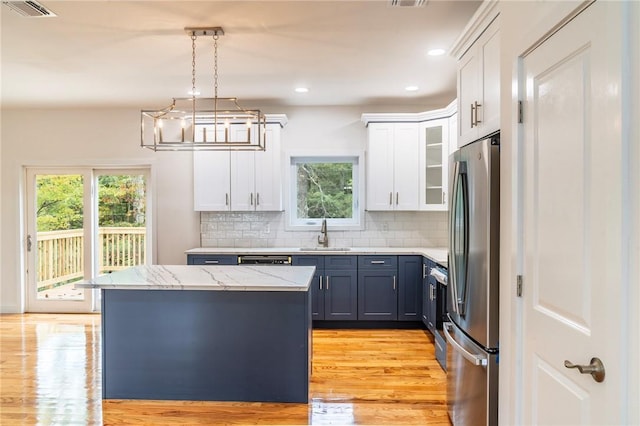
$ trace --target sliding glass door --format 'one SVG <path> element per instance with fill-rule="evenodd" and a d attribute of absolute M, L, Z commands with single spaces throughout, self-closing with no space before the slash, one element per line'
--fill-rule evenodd
<path fill-rule="evenodd" d="M 98 293 L 90 290 L 75 288 L 74 282 L 143 263 L 150 259 L 147 210 L 148 202 L 148 169 L 112 169 L 70 168 L 66 169 L 27 169 L 26 212 L 26 281 L 27 312 L 91 312 L 99 309 Z"/>

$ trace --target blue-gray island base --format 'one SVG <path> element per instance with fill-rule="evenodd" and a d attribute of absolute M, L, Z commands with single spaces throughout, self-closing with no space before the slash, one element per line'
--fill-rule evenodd
<path fill-rule="evenodd" d="M 306 289 L 281 291 L 234 290 L 226 283 L 223 291 L 109 288 L 93 285 L 102 289 L 103 381 L 103 399 L 208 400 L 217 401 L 308 402 L 311 348 L 311 319 L 309 282 L 305 282 Z M 222 266 L 182 266 L 186 268 L 204 268 L 213 275 L 220 276 Z M 278 267 L 248 267 L 257 273 L 277 274 Z M 311 280 L 313 268 L 305 267 L 304 276 Z M 109 279 L 117 280 L 115 272 Z"/>

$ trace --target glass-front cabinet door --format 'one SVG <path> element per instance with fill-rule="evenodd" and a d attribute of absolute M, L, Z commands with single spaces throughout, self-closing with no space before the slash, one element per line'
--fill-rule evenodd
<path fill-rule="evenodd" d="M 422 123 L 420 127 L 420 210 L 443 211 L 447 210 L 448 172 L 448 147 L 449 137 L 448 118 L 433 120 Z"/>

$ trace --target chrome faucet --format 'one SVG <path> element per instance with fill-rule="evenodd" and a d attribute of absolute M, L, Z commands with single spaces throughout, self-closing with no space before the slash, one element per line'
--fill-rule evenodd
<path fill-rule="evenodd" d="M 320 232 L 322 236 L 318 236 L 318 244 L 322 245 L 324 247 L 328 247 L 328 243 L 329 241 L 327 233 L 327 226 L 326 219 L 323 219 Z"/>

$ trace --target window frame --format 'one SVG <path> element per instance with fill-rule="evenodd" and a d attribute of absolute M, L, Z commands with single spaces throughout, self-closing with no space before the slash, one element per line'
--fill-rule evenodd
<path fill-rule="evenodd" d="M 297 218 L 297 164 L 307 162 L 321 163 L 332 162 L 351 162 L 353 166 L 352 194 L 353 198 L 353 214 L 351 219 L 342 219 L 326 218 L 327 226 L 334 230 L 364 230 L 364 224 L 364 153 L 360 151 L 341 151 L 332 153 L 319 152 L 290 152 L 286 155 L 288 171 L 287 175 L 287 196 L 285 213 L 286 217 L 286 224 L 285 229 L 291 231 L 311 231 L 320 230 L 323 218 Z"/>

